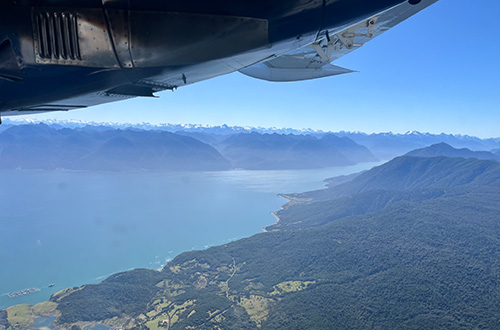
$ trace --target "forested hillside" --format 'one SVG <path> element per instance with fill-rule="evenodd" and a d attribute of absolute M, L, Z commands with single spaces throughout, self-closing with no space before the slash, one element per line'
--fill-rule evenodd
<path fill-rule="evenodd" d="M 138 170 L 195 171 L 226 170 L 230 168 L 229 162 L 212 147 L 193 138 L 167 132 L 156 132 L 125 130 L 114 130 L 86 129 L 82 130 L 68 129 L 55 129 L 43 124 L 37 125 L 13 126 L 0 133 L 0 169 L 37 169 L 52 170 L 56 169 L 77 170 L 125 171 Z"/>
<path fill-rule="evenodd" d="M 352 165 L 357 163 L 378 161 L 367 148 L 358 144 L 346 137 L 341 138 L 329 133 L 320 138 L 310 135 L 302 135 L 262 134 L 253 132 L 234 135 L 216 144 L 218 149 L 232 164 L 236 168 L 255 170 L 300 169 L 330 167 Z"/>
<path fill-rule="evenodd" d="M 443 142 L 436 144 L 423 148 L 412 151 L 406 154 L 407 156 L 422 157 L 434 157 L 441 156 L 450 157 L 473 158 L 485 160 L 493 160 L 500 161 L 500 156 L 488 151 L 471 151 L 470 149 L 464 148 L 458 149 L 454 148 L 448 144 Z"/>

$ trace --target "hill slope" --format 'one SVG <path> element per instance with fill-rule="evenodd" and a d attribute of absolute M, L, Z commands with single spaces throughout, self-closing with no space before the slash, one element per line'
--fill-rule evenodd
<path fill-rule="evenodd" d="M 405 155 L 407 156 L 420 157 L 434 157 L 441 156 L 450 157 L 473 158 L 485 160 L 493 160 L 500 161 L 500 157 L 491 152 L 485 151 L 472 151 L 466 148 L 457 149 L 443 142 L 442 143 L 431 145 L 431 146 L 411 151 Z"/>
<path fill-rule="evenodd" d="M 378 157 L 382 159 L 390 159 L 408 152 L 412 150 L 443 142 L 455 147 L 464 148 L 468 148 L 472 150 L 490 150 L 498 147 L 500 143 L 500 139 L 496 138 L 486 139 L 480 139 L 476 137 L 459 135 L 435 134 L 415 132 L 409 132 L 405 134 L 384 133 L 370 134 L 360 133 L 340 132 L 339 136 L 346 136 L 358 143 L 367 147 Z"/>
<path fill-rule="evenodd" d="M 331 187 L 331 189 L 315 191 L 299 194 L 291 194 L 286 196 L 295 199 L 311 199 L 320 200 L 344 197 L 369 191 L 392 190 L 399 191 L 421 189 L 443 189 L 466 185 L 500 185 L 500 163 L 494 161 L 458 158 L 438 157 L 426 158 L 402 156 L 357 176 L 348 182 Z"/>
<path fill-rule="evenodd" d="M 294 169 L 317 168 L 351 165 L 361 162 L 368 162 L 377 160 L 368 149 L 347 138 L 340 138 L 332 134 L 326 135 L 320 139 L 309 135 L 298 135 L 262 134 L 254 132 L 247 134 L 240 134 L 232 136 L 220 142 L 217 146 L 223 156 L 230 160 L 234 167 L 255 170 Z"/>
<path fill-rule="evenodd" d="M 0 133 L 0 169 L 34 169 L 107 170 L 117 171 L 126 170 L 176 170 L 183 171 L 206 170 L 229 170 L 229 162 L 212 147 L 195 139 L 167 132 L 156 132 L 124 130 L 89 130 L 65 129 L 57 130 L 43 124 L 37 125 L 14 126 Z"/>

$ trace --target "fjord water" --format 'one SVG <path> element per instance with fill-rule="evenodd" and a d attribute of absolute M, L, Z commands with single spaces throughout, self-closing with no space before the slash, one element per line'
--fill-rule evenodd
<path fill-rule="evenodd" d="M 354 166 L 314 170 L 288 171 L 239 171 L 196 173 L 155 173 L 151 172 L 121 173 L 71 172 L 57 171 L 0 171 L 2 182 L 0 188 L 1 207 L 0 214 L 0 308 L 23 303 L 33 304 L 48 299 L 50 295 L 64 288 L 99 282 L 113 273 L 134 268 L 160 268 L 170 259 L 183 251 L 202 249 L 261 232 L 263 227 L 276 222 L 270 212 L 278 210 L 285 200 L 276 194 L 321 189 L 325 178 L 354 173 L 370 168 L 378 164 L 367 163 Z M 9 299 L 7 293 L 31 287 L 42 288 L 40 292 Z"/>

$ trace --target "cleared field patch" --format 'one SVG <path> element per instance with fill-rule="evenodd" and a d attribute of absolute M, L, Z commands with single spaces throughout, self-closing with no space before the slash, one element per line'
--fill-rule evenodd
<path fill-rule="evenodd" d="M 32 312 L 37 316 L 54 316 L 59 314 L 59 313 L 56 309 L 58 305 L 57 303 L 49 301 L 45 301 L 35 305 L 31 307 Z"/>
<path fill-rule="evenodd" d="M 315 281 L 308 281 L 304 282 L 300 281 L 286 281 L 273 286 L 274 291 L 270 293 L 271 296 L 284 294 L 287 293 L 296 292 L 305 290 L 309 286 L 316 283 Z"/>
<path fill-rule="evenodd" d="M 146 322 L 146 326 L 151 330 L 166 330 L 164 329 L 168 327 L 168 321 L 169 319 L 167 315 L 166 314 L 162 314 L 150 321 Z"/>
<path fill-rule="evenodd" d="M 241 298 L 239 305 L 243 307 L 246 311 L 252 321 L 256 323 L 259 328 L 262 323 L 266 320 L 269 314 L 269 307 L 272 302 L 272 300 L 259 296 L 251 295 L 250 298 Z"/>
<path fill-rule="evenodd" d="M 31 309 L 29 305 L 24 304 L 22 305 L 18 305 L 12 306 L 6 309 L 7 313 L 7 318 L 10 325 L 21 328 L 25 328 L 31 326 L 34 322 L 33 323 L 34 316 Z"/>

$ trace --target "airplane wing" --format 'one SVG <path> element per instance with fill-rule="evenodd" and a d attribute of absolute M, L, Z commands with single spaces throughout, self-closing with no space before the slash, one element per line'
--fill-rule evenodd
<path fill-rule="evenodd" d="M 66 111 L 82 109 L 88 107 L 113 102 L 124 100 L 137 97 L 156 97 L 153 93 L 164 90 L 169 88 L 157 88 L 145 85 L 126 84 L 115 88 L 96 92 L 88 93 L 82 95 L 71 97 L 48 103 L 34 105 L 17 109 L 13 109 L 7 114 L 11 116 L 35 114 L 54 111 Z"/>
<path fill-rule="evenodd" d="M 334 61 L 361 47 L 366 43 L 436 2 L 439 0 L 410 0 L 387 10 L 382 13 L 358 22 L 339 31 L 328 31 L 315 42 L 305 47 L 248 67 L 240 70 L 243 74 L 259 79 L 276 82 L 282 82 L 306 80 L 349 73 L 354 71 L 331 64 Z M 419 6 L 412 5 L 418 2 Z"/>
<path fill-rule="evenodd" d="M 191 13 L 193 4 L 187 2 L 185 12 L 174 12 L 169 1 L 143 1 L 151 10 L 136 8 L 128 1 L 103 1 L 107 5 L 95 7 L 93 2 L 85 6 L 61 6 L 71 0 L 38 0 L 32 6 L 31 1 L 0 1 L 0 35 L 0 115 L 14 115 L 80 109 L 90 106 L 137 97 L 153 97 L 156 92 L 169 90 L 237 71 L 256 78 L 272 81 L 296 81 L 344 74 L 352 71 L 330 63 L 347 54 L 425 8 L 439 0 L 316 0 L 298 1 L 276 0 L 267 2 L 247 0 L 227 1 L 233 11 L 225 12 L 207 5 L 202 13 Z"/>
<path fill-rule="evenodd" d="M 96 92 L 60 100 L 56 102 L 41 104 L 10 110 L 11 111 L 7 114 L 11 116 L 20 115 L 27 115 L 55 111 L 66 111 L 82 109 L 88 107 L 123 100 L 139 96 L 147 96 L 145 95 L 130 95 L 114 93 L 111 93 L 107 91 L 102 91 L 100 92 Z"/>

